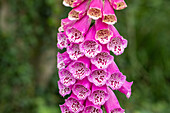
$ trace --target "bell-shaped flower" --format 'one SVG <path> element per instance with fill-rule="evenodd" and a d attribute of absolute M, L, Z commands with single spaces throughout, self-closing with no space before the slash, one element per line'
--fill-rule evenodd
<path fill-rule="evenodd" d="M 103 105 L 109 98 L 109 94 L 107 92 L 107 86 L 105 85 L 100 87 L 96 86 L 93 84 L 92 87 L 92 91 L 90 96 L 88 97 L 89 101 L 90 101 L 95 105 Z"/>
<path fill-rule="evenodd" d="M 82 113 L 103 113 L 102 108 L 101 110 L 101 106 L 97 105 L 95 105 L 87 99 L 86 100 L 86 104 L 84 105 L 86 105 Z"/>
<path fill-rule="evenodd" d="M 72 7 L 72 8 L 80 5 L 84 0 L 63 0 L 63 5 L 65 5 L 67 7 Z"/>
<path fill-rule="evenodd" d="M 68 17 L 70 20 L 78 20 L 82 18 L 86 13 L 89 6 L 89 4 L 88 0 L 86 0 L 78 6 L 73 9 L 69 12 Z"/>
<path fill-rule="evenodd" d="M 110 74 L 104 69 L 99 69 L 94 65 L 92 63 L 91 67 L 91 71 L 92 71 L 90 75 L 88 76 L 88 80 L 93 83 L 97 86 L 101 86 L 105 85 L 106 81 L 110 78 Z"/>
<path fill-rule="evenodd" d="M 117 18 L 112 7 L 111 6 L 108 0 L 105 0 L 104 5 L 103 14 L 102 18 L 102 22 L 105 22 L 107 24 L 111 24 L 111 25 L 116 23 L 117 22 Z"/>
<path fill-rule="evenodd" d="M 75 112 L 70 111 L 68 106 L 64 103 L 63 105 L 59 105 L 62 113 L 73 113 Z"/>
<path fill-rule="evenodd" d="M 70 97 L 69 98 L 65 100 L 65 104 L 68 106 L 69 110 L 75 113 L 80 113 L 78 112 L 83 111 L 84 107 L 84 105 L 83 107 L 84 100 L 78 100 L 78 98 L 72 93 Z"/>
<path fill-rule="evenodd" d="M 59 32 L 61 33 L 57 33 L 57 41 L 58 39 L 57 47 L 60 49 L 66 48 L 68 45 L 67 38 L 65 34 L 63 33 L 65 32 Z"/>
<path fill-rule="evenodd" d="M 76 60 L 81 57 L 84 56 L 84 53 L 80 51 L 79 44 L 73 43 L 71 43 L 67 48 L 67 52 L 69 55 L 69 56 L 72 60 Z"/>
<path fill-rule="evenodd" d="M 108 67 L 108 65 L 109 65 L 113 62 L 114 58 L 111 54 L 110 56 L 110 53 L 105 46 L 106 45 L 102 45 L 102 52 L 97 54 L 94 58 L 91 59 L 91 63 L 95 65 L 96 67 L 100 69 L 104 69 Z"/>
<path fill-rule="evenodd" d="M 86 57 L 91 58 L 95 57 L 97 54 L 101 52 L 102 48 L 102 47 L 95 39 L 95 32 L 96 34 L 95 26 L 93 25 L 86 35 L 86 37 L 83 43 L 80 44 L 80 51 L 82 51 L 85 55 Z"/>
<path fill-rule="evenodd" d="M 87 78 L 85 78 L 82 80 L 77 81 L 77 83 L 73 86 L 72 90 L 75 95 L 76 95 L 79 100 L 84 100 L 89 96 L 91 92 L 90 87 L 91 87 L 91 83 L 89 82 Z"/>
<path fill-rule="evenodd" d="M 75 84 L 76 80 L 73 76 L 72 73 L 70 73 L 69 69 L 68 71 L 68 66 L 67 68 L 60 70 L 59 71 L 59 75 L 60 81 L 63 85 L 68 86 Z"/>
<path fill-rule="evenodd" d="M 121 10 L 127 7 L 127 6 L 124 0 L 109 0 L 110 2 L 110 3 L 115 10 Z"/>
<path fill-rule="evenodd" d="M 89 5 L 89 10 L 87 11 L 87 15 L 91 18 L 95 20 L 96 20 L 102 17 L 102 12 L 103 4 L 103 0 L 91 0 L 90 7 Z"/>
<path fill-rule="evenodd" d="M 91 19 L 86 15 L 84 17 L 77 21 L 76 22 L 72 27 L 66 30 L 66 35 L 67 35 L 70 42 L 79 43 L 84 41 L 84 37 L 87 32 L 89 28 L 91 23 Z M 82 26 L 83 25 L 85 26 Z"/>
<path fill-rule="evenodd" d="M 59 80 L 58 82 L 58 86 L 60 95 L 64 97 L 66 95 L 70 94 L 71 92 L 71 90 L 72 86 L 67 86 L 63 85 Z"/>
<path fill-rule="evenodd" d="M 95 39 L 97 40 L 102 44 L 107 44 L 110 40 L 113 35 L 112 31 L 109 29 L 109 25 L 103 22 L 102 23 L 102 19 L 98 19 L 97 21 L 96 19 L 95 26 L 96 30 Z"/>
<path fill-rule="evenodd" d="M 89 68 L 90 66 L 90 62 L 89 58 L 88 58 L 84 56 L 84 57 L 79 58 L 78 60 L 73 63 L 69 65 L 69 69 L 72 74 L 73 74 L 74 78 L 79 79 L 77 80 L 81 80 L 87 76 L 89 76 L 91 72 Z"/>
<path fill-rule="evenodd" d="M 57 68 L 60 69 L 58 70 L 63 69 L 73 61 L 71 60 L 68 53 L 66 52 L 62 53 L 62 54 L 58 52 L 57 57 Z"/>
<path fill-rule="evenodd" d="M 108 66 L 107 70 L 110 74 L 110 78 L 107 80 L 106 85 L 109 86 L 114 90 L 116 90 L 120 88 L 120 86 L 121 88 L 124 83 L 126 79 L 126 75 L 125 77 L 118 69 L 117 64 L 116 66 L 115 62 L 114 62 Z"/>
<path fill-rule="evenodd" d="M 127 40 L 122 37 L 118 32 L 114 26 L 111 25 L 109 26 L 112 31 L 114 35 L 113 36 L 107 45 L 108 50 L 112 51 L 115 55 L 119 55 L 123 53 L 125 48 L 127 47 Z"/>
<path fill-rule="evenodd" d="M 77 20 L 71 20 L 67 18 L 61 20 L 61 25 L 58 29 L 59 32 L 64 31 L 65 31 L 71 27 L 76 21 Z"/>
<path fill-rule="evenodd" d="M 121 88 L 117 90 L 121 91 L 120 92 L 125 94 L 127 98 L 130 98 L 131 94 L 131 87 L 133 83 L 133 82 L 134 81 L 130 82 L 125 81 L 125 82 Z"/>
<path fill-rule="evenodd" d="M 104 106 L 107 113 L 124 113 L 125 110 L 121 108 L 121 107 L 117 98 L 113 91 L 109 88 L 106 89 L 108 89 L 108 93 L 110 96 L 110 98 L 105 102 Z"/>

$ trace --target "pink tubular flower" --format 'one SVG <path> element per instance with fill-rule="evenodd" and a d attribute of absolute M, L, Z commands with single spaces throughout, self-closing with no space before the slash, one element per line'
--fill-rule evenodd
<path fill-rule="evenodd" d="M 58 52 L 57 57 L 57 66 L 59 69 L 63 69 L 68 65 L 70 64 L 72 60 L 70 58 L 68 53 L 66 52 L 65 52 L 61 54 Z"/>
<path fill-rule="evenodd" d="M 84 0 L 63 0 L 63 5 L 65 5 L 67 7 L 75 7 L 81 4 Z"/>
<path fill-rule="evenodd" d="M 121 36 L 120 35 L 114 26 L 111 25 L 109 26 L 112 31 L 114 35 L 113 36 L 107 45 L 108 50 L 111 50 L 115 55 L 119 55 L 123 53 L 125 48 L 127 47 L 127 40 L 125 39 Z"/>
<path fill-rule="evenodd" d="M 69 12 L 68 17 L 70 20 L 79 20 L 80 19 L 85 15 L 88 8 L 89 4 L 88 0 L 85 0 L 83 3 L 73 9 Z"/>
<path fill-rule="evenodd" d="M 113 91 L 109 88 L 107 88 L 108 90 L 108 92 L 110 96 L 109 100 L 105 102 L 107 103 L 104 104 L 105 109 L 107 113 L 124 113 L 125 110 L 121 108 L 116 96 Z"/>
<path fill-rule="evenodd" d="M 70 97 L 69 98 L 65 100 L 65 104 L 69 107 L 69 110 L 75 113 L 78 113 L 84 109 L 83 102 L 84 104 L 84 100 L 78 100 L 78 98 L 72 93 Z"/>
<path fill-rule="evenodd" d="M 82 79 L 84 80 L 80 80 L 73 86 L 72 90 L 75 95 L 76 95 L 79 100 L 84 100 L 88 97 L 86 96 L 89 96 L 91 92 L 90 87 L 91 87 L 91 83 L 89 82 L 87 78 Z"/>
<path fill-rule="evenodd" d="M 88 80 L 93 83 L 97 86 L 101 86 L 105 85 L 106 81 L 110 78 L 110 75 L 106 70 L 102 69 L 96 69 L 98 68 L 94 65 L 91 65 L 91 69 L 92 71 L 90 75 L 88 76 Z"/>
<path fill-rule="evenodd" d="M 73 77 L 72 73 L 70 73 L 69 69 L 68 71 L 68 66 L 66 69 L 59 70 L 59 75 L 60 81 L 63 85 L 68 86 L 73 85 L 76 81 L 77 80 Z"/>
<path fill-rule="evenodd" d="M 71 111 L 70 111 L 68 106 L 65 104 L 61 105 L 59 105 L 62 113 L 75 113 Z"/>
<path fill-rule="evenodd" d="M 59 32 L 64 31 L 72 26 L 76 21 L 74 20 L 70 20 L 67 18 L 61 20 L 61 25 L 58 30 Z"/>
<path fill-rule="evenodd" d="M 87 32 L 89 28 L 91 23 L 91 20 L 87 15 L 85 16 L 76 22 L 71 28 L 66 30 L 66 35 L 67 35 L 70 42 L 79 43 L 84 41 L 84 37 Z M 81 26 L 84 25 L 83 27 Z"/>
<path fill-rule="evenodd" d="M 115 24 L 117 22 L 117 18 L 112 7 L 111 6 L 108 0 L 105 0 L 103 12 L 102 22 L 105 22 L 107 24 Z"/>
<path fill-rule="evenodd" d="M 109 0 L 111 5 L 112 5 L 115 10 L 121 10 L 127 7 L 127 6 L 124 0 Z"/>
<path fill-rule="evenodd" d="M 131 94 L 131 87 L 133 83 L 133 82 L 134 81 L 130 82 L 125 81 L 125 82 L 121 88 L 117 90 L 121 91 L 120 92 L 125 94 L 127 98 L 130 98 Z"/>
<path fill-rule="evenodd" d="M 92 91 L 90 96 L 88 97 L 89 101 L 90 101 L 95 105 L 103 105 L 109 98 L 109 96 L 107 92 L 107 86 L 105 85 L 100 87 L 96 86 L 93 84 L 92 87 Z"/>
<path fill-rule="evenodd" d="M 102 17 L 102 14 L 103 2 L 102 0 L 92 0 L 90 4 L 89 11 L 88 9 L 87 15 L 91 18 L 95 20 L 96 20 Z"/>
<path fill-rule="evenodd" d="M 86 36 L 86 38 L 83 43 L 80 44 L 80 51 L 82 51 L 85 55 L 86 56 L 89 58 L 93 58 L 94 57 L 99 53 L 101 52 L 102 48 L 102 46 L 96 42 L 95 37 L 95 33 L 96 33 L 94 24 L 88 32 Z"/>
<path fill-rule="evenodd" d="M 79 61 L 76 61 L 72 64 L 69 66 L 69 69 L 72 74 L 73 74 L 74 78 L 79 79 L 77 80 L 81 80 L 87 76 L 89 76 L 89 75 L 91 72 L 89 68 L 90 66 L 90 60 L 86 57 L 82 57 L 77 60 Z"/>
<path fill-rule="evenodd" d="M 84 54 L 83 52 L 80 52 L 79 44 L 71 43 L 67 48 L 67 52 L 69 55 L 69 56 L 72 60 L 76 60 L 81 57 L 85 55 Z"/>
<path fill-rule="evenodd" d="M 101 106 L 95 105 L 87 99 L 86 102 L 86 106 L 83 111 L 82 113 L 103 113 L 102 109 L 99 107 Z"/>
<path fill-rule="evenodd" d="M 64 96 L 70 94 L 71 92 L 71 90 L 72 86 L 66 87 L 68 86 L 64 86 L 59 80 L 58 82 L 59 92 L 61 96 L 62 94 L 63 98 Z"/>
<path fill-rule="evenodd" d="M 96 30 L 95 39 L 97 40 L 102 44 L 107 44 L 110 40 L 110 39 L 113 35 L 112 31 L 109 29 L 109 25 L 105 23 L 102 22 L 102 19 L 97 19 L 99 20 L 96 20 L 95 26 Z"/>
<path fill-rule="evenodd" d="M 57 34 L 57 41 L 58 39 L 57 47 L 60 49 L 66 48 L 68 45 L 66 35 L 62 32 L 58 33 Z"/>
<path fill-rule="evenodd" d="M 102 47 L 102 52 L 97 54 L 94 58 L 91 59 L 91 63 L 95 65 L 96 67 L 100 69 L 104 69 L 108 67 L 108 65 L 109 65 L 113 62 L 114 58 L 111 54 L 110 56 L 110 54 L 106 47 L 105 46 L 104 44 Z"/>
<path fill-rule="evenodd" d="M 108 66 L 107 70 L 110 74 L 110 78 L 108 79 L 106 83 L 108 85 L 106 86 L 110 86 L 113 90 L 116 90 L 120 88 L 124 83 L 126 79 L 126 75 L 125 77 L 118 69 L 117 64 L 116 66 L 115 62 L 114 62 Z"/>

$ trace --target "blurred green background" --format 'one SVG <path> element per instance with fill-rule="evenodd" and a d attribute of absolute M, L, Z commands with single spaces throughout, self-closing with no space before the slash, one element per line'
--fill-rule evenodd
<path fill-rule="evenodd" d="M 67 17 L 67 15 L 71 8 L 67 8 L 62 5 L 62 0 L 1 0 L 0 3 L 0 75 L 0 113 L 60 113 L 59 104 L 63 104 L 64 100 L 58 93 L 57 83 L 58 79 L 58 75 L 56 75 L 56 52 L 63 51 L 56 49 L 56 37 L 57 29 L 60 25 L 60 20 Z M 170 56 L 170 6 L 170 0 L 126 0 L 128 7 L 124 10 L 115 12 L 119 21 L 115 26 L 119 31 L 128 41 L 128 46 L 125 51 L 121 56 L 115 56 L 115 60 L 121 70 L 127 77 L 127 81 L 134 81 L 132 89 L 132 95 L 130 99 L 126 99 L 126 96 L 117 91 L 115 91 L 122 107 L 126 109 L 126 113 L 170 113 Z"/>

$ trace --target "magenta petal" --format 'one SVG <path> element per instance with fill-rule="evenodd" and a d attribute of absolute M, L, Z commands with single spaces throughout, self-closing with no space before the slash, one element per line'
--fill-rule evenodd
<path fill-rule="evenodd" d="M 85 55 L 84 54 L 83 52 L 80 52 L 79 44 L 71 43 L 67 48 L 67 52 L 69 55 L 69 56 L 72 60 L 76 60 L 81 57 Z"/>
<path fill-rule="evenodd" d="M 103 113 L 102 109 L 100 107 L 102 106 L 95 105 L 87 99 L 86 100 L 86 106 L 83 111 L 82 113 Z"/>
<path fill-rule="evenodd" d="M 92 92 L 90 96 L 88 97 L 89 101 L 91 101 L 93 104 L 98 105 L 103 105 L 109 98 L 109 96 L 107 92 L 107 86 L 105 85 L 100 87 L 93 85 L 92 86 Z"/>
<path fill-rule="evenodd" d="M 90 75 L 88 77 L 89 81 L 93 83 L 97 86 L 101 86 L 105 85 L 106 81 L 110 78 L 110 75 L 106 70 L 102 69 L 96 69 L 98 68 L 94 65 L 91 65 L 91 69 L 92 71 Z"/>
<path fill-rule="evenodd" d="M 90 64 L 90 60 L 86 57 L 82 57 L 77 60 L 79 61 L 76 61 L 72 64 L 69 66 L 69 69 L 72 74 L 73 74 L 74 78 L 81 80 L 87 76 L 89 76 L 91 72 L 89 68 Z"/>
<path fill-rule="evenodd" d="M 70 72 L 67 68 L 65 69 L 59 70 L 59 75 L 60 81 L 63 85 L 68 86 L 73 85 L 76 81 L 76 80 L 73 76 L 71 72 L 70 74 Z"/>
<path fill-rule="evenodd" d="M 60 62 L 66 59 L 69 59 L 69 54 L 67 52 L 61 53 L 58 52 L 57 57 L 57 62 Z"/>
<path fill-rule="evenodd" d="M 65 100 L 66 105 L 69 107 L 69 110 L 75 113 L 78 113 L 84 109 L 83 103 L 85 102 L 82 100 L 78 100 L 78 98 L 72 93 L 70 97 L 69 98 Z"/>
<path fill-rule="evenodd" d="M 114 58 L 111 54 L 110 56 L 110 53 L 106 51 L 102 51 L 102 52 L 97 54 L 94 58 L 91 59 L 91 63 L 95 65 L 96 67 L 100 69 L 104 69 L 108 67 L 108 65 L 109 65 L 113 62 Z M 101 48 L 104 49 L 104 47 Z"/>
<path fill-rule="evenodd" d="M 65 5 L 67 7 L 75 7 L 81 4 L 84 0 L 63 0 L 63 5 Z"/>
<path fill-rule="evenodd" d="M 89 11 L 88 9 L 87 15 L 91 18 L 95 20 L 96 20 L 102 17 L 102 14 L 103 2 L 102 0 L 92 0 L 90 4 Z"/>
<path fill-rule="evenodd" d="M 118 100 L 116 96 L 113 91 L 109 88 L 107 88 L 108 92 L 108 93 L 110 96 L 110 98 L 105 102 L 104 106 L 107 113 L 124 113 L 125 110 L 121 108 Z"/>
<path fill-rule="evenodd" d="M 86 38 L 83 43 L 80 44 L 80 51 L 82 51 L 85 55 L 86 56 L 89 58 L 93 58 L 94 57 L 99 53 L 101 52 L 102 48 L 103 47 L 99 44 L 98 43 L 95 39 L 95 34 L 96 30 L 95 32 L 95 26 L 93 25 L 91 29 L 90 29 L 86 35 Z"/>
<path fill-rule="evenodd" d="M 63 19 L 61 21 L 61 27 L 59 28 L 59 32 L 64 31 L 67 29 L 68 29 L 77 21 L 73 20 L 70 20 L 67 18 Z"/>
<path fill-rule="evenodd" d="M 112 7 L 111 6 L 108 0 L 105 0 L 104 6 L 103 13 L 102 21 L 106 23 L 107 24 L 115 24 L 117 22 L 117 18 Z"/>
<path fill-rule="evenodd" d="M 110 65 L 109 65 L 107 69 L 110 74 L 110 78 L 107 80 L 106 84 L 112 88 L 114 90 L 116 90 L 120 88 L 120 86 L 121 88 L 124 83 L 126 79 L 126 75 L 125 77 L 118 69 L 117 66 L 114 62 Z"/>
<path fill-rule="evenodd" d="M 87 11 L 89 4 L 88 0 L 86 0 L 78 6 L 73 9 L 69 12 L 68 17 L 70 20 L 78 20 L 82 18 L 85 14 Z"/>
<path fill-rule="evenodd" d="M 59 80 L 58 82 L 59 92 L 61 96 L 62 94 L 63 98 L 64 96 L 70 94 L 71 92 L 71 90 L 72 86 L 66 87 L 68 86 L 64 86 Z"/>
<path fill-rule="evenodd" d="M 82 79 L 84 80 L 80 80 L 73 86 L 72 90 L 75 95 L 76 95 L 79 100 L 84 100 L 88 97 L 86 96 L 89 96 L 91 92 L 90 87 L 91 87 L 91 83 L 89 82 L 87 78 Z"/>
<path fill-rule="evenodd" d="M 134 81 L 130 82 L 125 81 L 125 82 L 121 88 L 117 90 L 121 91 L 120 92 L 125 94 L 127 98 L 130 98 L 131 94 L 131 87 L 133 83 L 133 82 Z"/>
<path fill-rule="evenodd" d="M 63 60 L 59 62 L 57 62 L 57 68 L 60 69 L 58 70 L 63 69 L 73 61 L 68 57 L 68 58 Z"/>
<path fill-rule="evenodd" d="M 102 44 L 107 44 L 110 40 L 113 35 L 112 31 L 110 30 L 109 25 L 103 22 L 102 23 L 102 19 L 98 19 L 98 21 L 97 19 L 95 25 L 96 29 L 96 33 L 95 38 L 97 40 Z"/>
<path fill-rule="evenodd" d="M 127 6 L 124 0 L 109 0 L 111 5 L 112 5 L 115 10 L 121 10 L 127 7 Z"/>
<path fill-rule="evenodd" d="M 71 111 L 70 111 L 68 106 L 65 104 L 61 105 L 59 105 L 62 113 L 75 113 Z"/>

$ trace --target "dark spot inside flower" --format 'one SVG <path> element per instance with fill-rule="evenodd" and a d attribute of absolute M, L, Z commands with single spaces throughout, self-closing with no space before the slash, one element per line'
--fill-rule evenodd
<path fill-rule="evenodd" d="M 91 16 L 96 17 L 98 17 L 96 18 L 101 17 L 101 10 L 94 8 L 90 8 L 92 9 L 89 9 L 88 14 Z"/>

